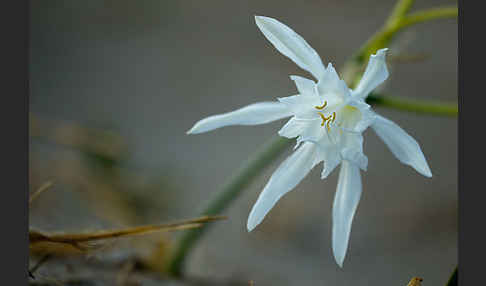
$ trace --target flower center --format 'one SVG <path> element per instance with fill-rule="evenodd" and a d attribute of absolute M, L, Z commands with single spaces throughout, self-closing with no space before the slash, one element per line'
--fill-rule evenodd
<path fill-rule="evenodd" d="M 334 122 L 336 117 L 336 113 L 334 112 L 326 117 L 322 112 L 318 112 L 318 113 L 322 119 L 321 127 L 326 125 L 328 131 L 330 131 L 330 123 L 332 123 Z M 327 101 L 324 101 L 324 104 L 321 106 L 315 106 L 315 108 L 319 110 L 323 110 L 327 105 Z"/>

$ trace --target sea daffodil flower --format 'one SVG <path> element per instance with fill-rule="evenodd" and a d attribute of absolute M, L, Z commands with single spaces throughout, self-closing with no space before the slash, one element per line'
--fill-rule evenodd
<path fill-rule="evenodd" d="M 292 117 L 278 132 L 280 136 L 297 139 L 296 150 L 277 168 L 260 194 L 250 213 L 247 223 L 248 232 L 253 230 L 264 218 L 281 197 L 291 190 L 319 163 L 324 161 L 324 166 L 321 176 L 322 180 L 326 177 L 341 163 L 337 189 L 333 203 L 332 218 L 332 248 L 337 264 L 342 267 L 348 244 L 352 221 L 362 193 L 360 169 L 366 170 L 368 161 L 363 152 L 363 132 L 370 126 L 385 143 L 398 160 L 412 167 L 421 174 L 428 177 L 433 176 L 419 145 L 414 139 L 395 123 L 375 113 L 365 101 L 368 94 L 384 81 L 389 76 L 385 60 L 386 49 L 378 50 L 376 54 L 371 56 L 366 69 L 357 87 L 353 90 L 349 89 L 331 64 L 325 67 L 316 51 L 300 36 L 287 26 L 272 18 L 257 16 L 255 20 L 258 27 L 277 50 L 292 60 L 300 67 L 313 75 L 317 82 L 298 76 L 289 76 L 295 83 L 299 94 L 282 98 L 275 102 L 264 102 L 252 104 L 234 111 L 205 118 L 196 123 L 187 133 L 193 134 L 205 132 L 229 125 L 254 125 L 266 123 L 287 117 Z"/>

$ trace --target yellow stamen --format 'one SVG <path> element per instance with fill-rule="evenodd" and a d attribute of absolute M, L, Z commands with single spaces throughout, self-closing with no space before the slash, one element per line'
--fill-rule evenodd
<path fill-rule="evenodd" d="M 324 104 L 321 106 L 315 106 L 315 108 L 320 110 L 324 109 L 327 105 L 327 101 L 324 101 Z"/>
<path fill-rule="evenodd" d="M 333 116 L 326 117 L 323 113 L 319 112 L 318 113 L 322 119 L 323 121 L 322 120 L 321 126 L 324 126 L 325 122 L 331 118 Z"/>
<path fill-rule="evenodd" d="M 327 123 L 326 128 L 327 126 L 328 131 L 330 131 L 330 123 L 334 123 L 336 117 L 336 113 L 334 111 L 330 116 L 326 117 L 323 113 L 319 112 L 318 113 L 323 121 L 322 120 L 321 126 L 323 126 Z"/>
<path fill-rule="evenodd" d="M 329 123 L 334 123 L 334 120 L 336 120 L 336 112 L 334 112 L 330 115 L 327 117 L 321 112 L 317 112 L 321 117 L 322 119 L 321 126 L 324 126 L 324 123 L 325 125 L 327 120 L 327 129 L 329 129 Z"/>

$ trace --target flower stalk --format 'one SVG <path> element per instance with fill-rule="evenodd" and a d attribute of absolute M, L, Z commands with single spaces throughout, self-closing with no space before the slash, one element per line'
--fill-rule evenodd
<path fill-rule="evenodd" d="M 458 8 L 452 6 L 431 8 L 411 13 L 407 15 L 414 1 L 406 0 L 400 0 L 396 5 L 392 13 L 385 23 L 383 27 L 376 33 L 359 49 L 357 53 L 352 56 L 352 63 L 362 65 L 368 57 L 379 49 L 388 45 L 396 34 L 404 29 L 417 24 L 439 19 L 457 18 L 458 14 Z"/>
<path fill-rule="evenodd" d="M 453 18 L 457 18 L 458 14 L 458 7 L 438 7 L 434 8 L 415 12 L 402 19 L 402 20 L 396 29 L 400 30 L 406 27 L 425 22 L 433 20 L 442 19 Z"/>
<path fill-rule="evenodd" d="M 420 114 L 426 114 L 440 116 L 453 117 L 457 117 L 458 113 L 458 108 L 457 104 L 453 103 L 447 103 L 440 101 L 422 100 L 403 97 L 393 96 L 388 96 L 380 94 L 371 94 L 367 99 L 367 103 L 376 106 L 381 106 L 403 111 L 413 112 Z"/>

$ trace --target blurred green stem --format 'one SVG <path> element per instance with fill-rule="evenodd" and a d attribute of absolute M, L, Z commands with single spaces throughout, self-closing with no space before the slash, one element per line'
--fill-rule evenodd
<path fill-rule="evenodd" d="M 202 215 L 216 215 L 221 213 L 241 193 L 250 182 L 261 174 L 262 170 L 266 167 L 284 151 L 289 146 L 292 141 L 283 137 L 275 136 L 266 143 L 237 170 L 222 187 L 210 201 L 202 213 Z M 182 272 L 187 255 L 195 245 L 195 243 L 208 228 L 209 224 L 196 229 L 187 230 L 180 238 L 177 246 L 170 262 L 168 270 L 170 274 L 180 277 L 184 274 Z"/>
<path fill-rule="evenodd" d="M 457 7 L 440 7 L 428 9 L 412 13 L 407 15 L 407 13 L 414 1 L 404 0 L 398 2 L 394 9 L 394 11 L 385 23 L 383 27 L 368 40 L 358 51 L 352 58 L 358 64 L 363 64 L 370 55 L 375 53 L 379 49 L 386 47 L 396 34 L 405 28 L 421 23 L 438 19 L 452 18 L 456 18 L 458 14 L 458 10 Z"/>
<path fill-rule="evenodd" d="M 458 112 L 458 108 L 457 104 L 451 103 L 447 103 L 440 101 L 435 101 L 414 99 L 410 98 L 393 96 L 387 96 L 380 94 L 375 94 L 373 93 L 368 96 L 366 102 L 372 105 L 375 105 L 387 107 L 399 110 L 417 113 L 453 117 L 457 117 Z"/>
<path fill-rule="evenodd" d="M 393 23 L 397 21 L 406 15 L 411 8 L 415 1 L 416 0 L 399 0 L 395 5 L 385 24 L 385 26 L 389 26 L 395 24 Z"/>
<path fill-rule="evenodd" d="M 406 27 L 411 26 L 416 24 L 438 19 L 455 18 L 458 16 L 458 7 L 437 7 L 439 8 L 434 8 L 420 11 L 410 14 L 402 19 L 401 23 L 394 29 L 400 30 Z"/>

